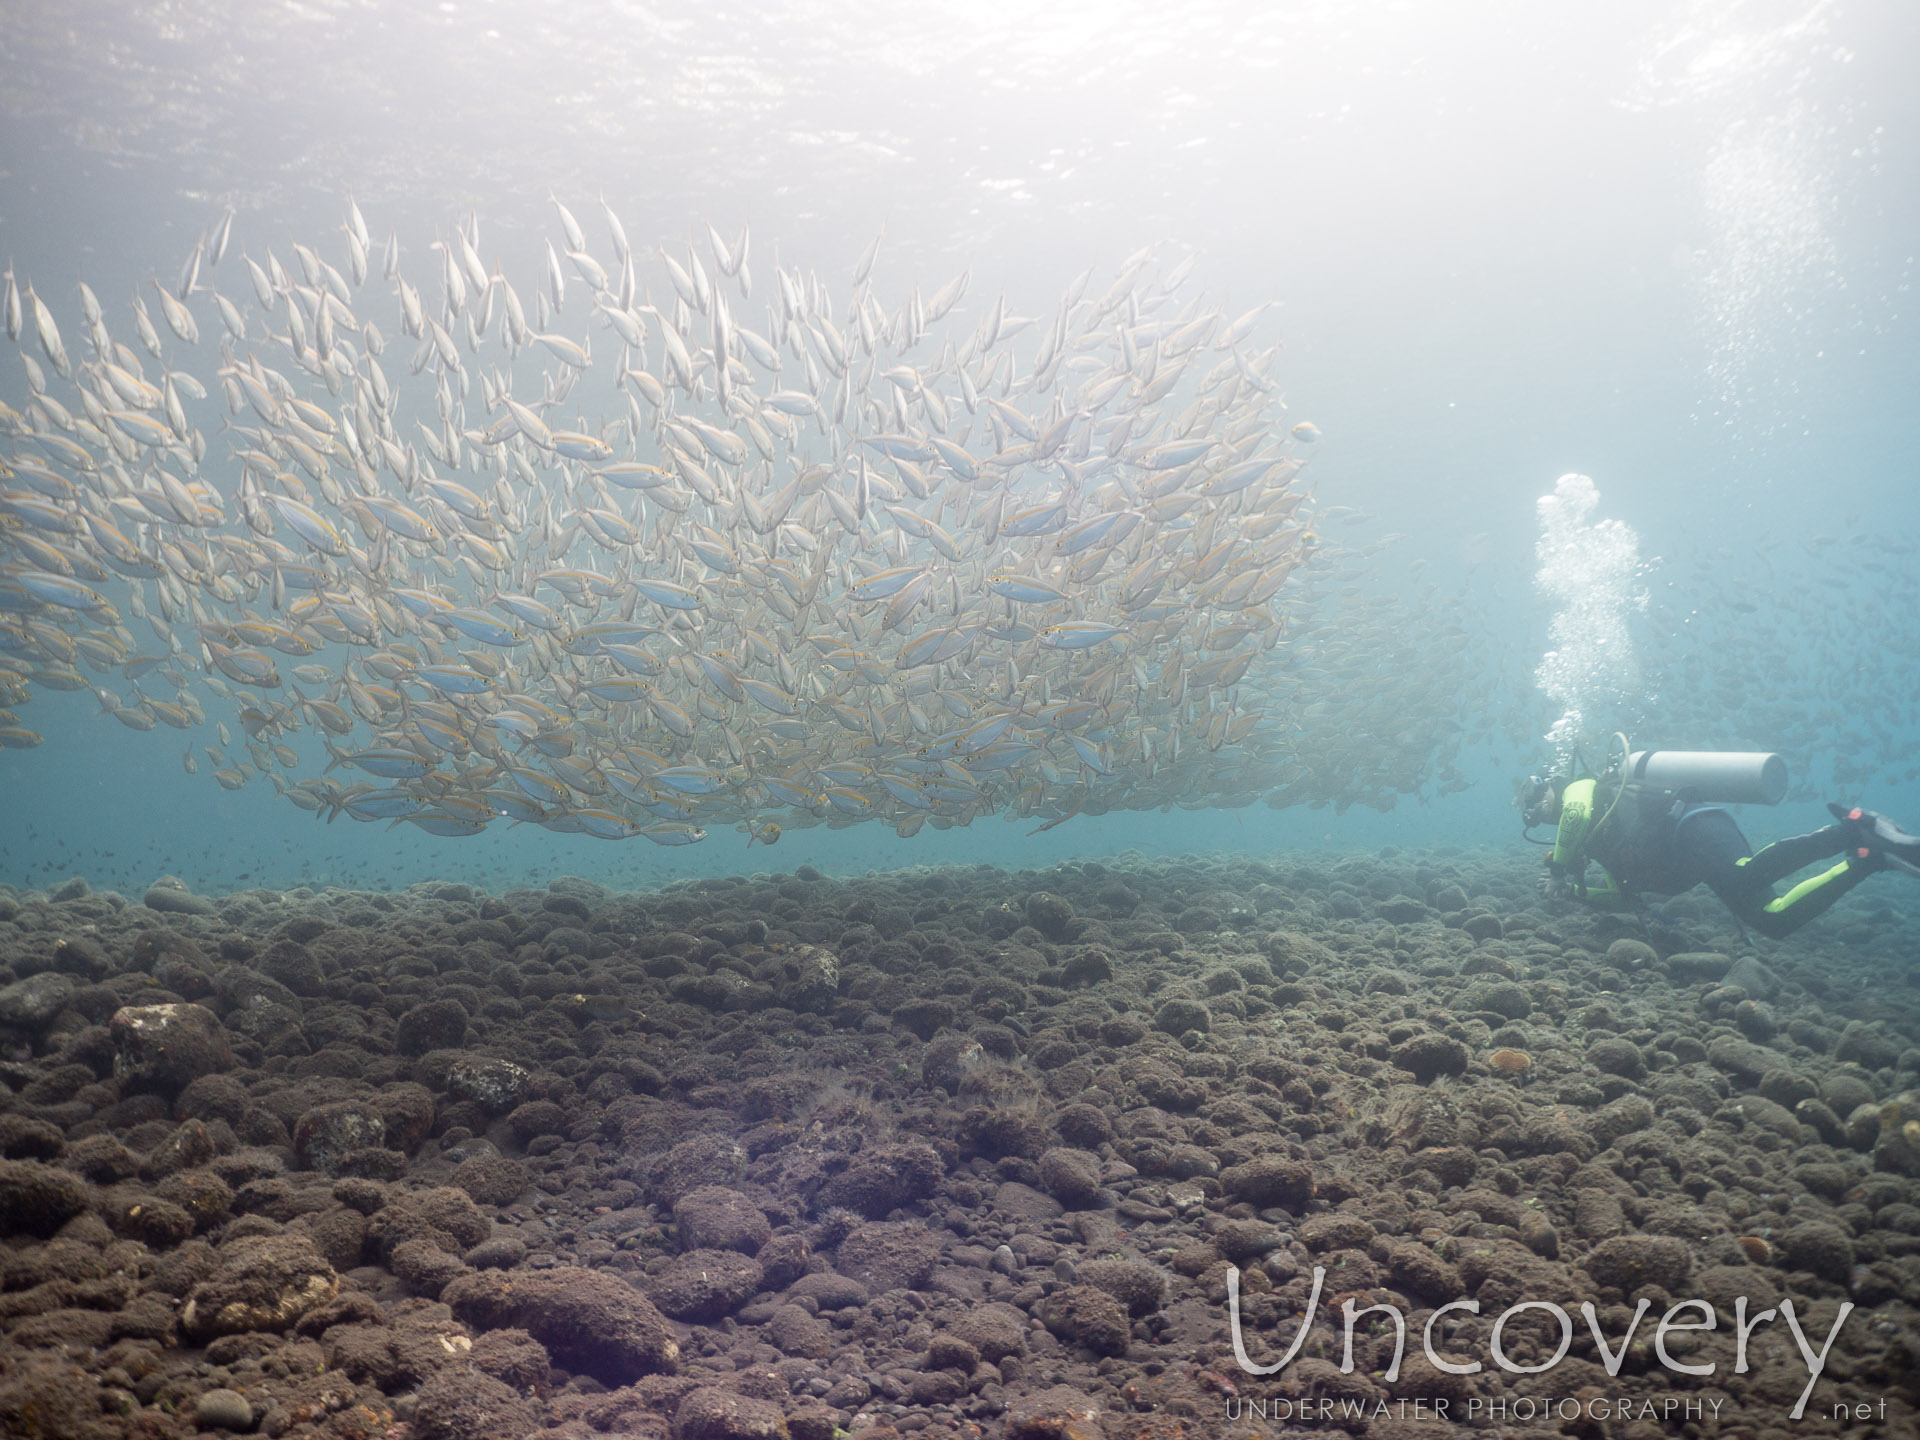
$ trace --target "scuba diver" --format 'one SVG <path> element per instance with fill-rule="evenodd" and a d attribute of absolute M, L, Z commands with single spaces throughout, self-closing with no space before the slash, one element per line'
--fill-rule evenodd
<path fill-rule="evenodd" d="M 1784 937 L 1824 912 L 1870 875 L 1893 868 L 1920 878 L 1920 839 L 1872 811 L 1828 803 L 1835 823 L 1805 835 L 1779 840 L 1754 853 L 1724 804 L 1779 802 L 1787 789 L 1786 765 L 1778 755 L 1716 752 L 1631 751 L 1623 735 L 1614 735 L 1620 754 L 1601 775 L 1583 774 L 1576 758 L 1572 776 L 1530 777 L 1519 795 L 1525 830 L 1552 823 L 1557 829 L 1541 886 L 1542 895 L 1576 899 L 1599 910 L 1634 912 L 1651 933 L 1641 894 L 1678 895 L 1704 882 L 1741 923 L 1772 939 Z M 1839 862 L 1777 894 L 1775 884 L 1821 860 L 1837 857 Z M 1585 881 L 1589 861 L 1599 866 L 1603 879 L 1595 886 Z"/>

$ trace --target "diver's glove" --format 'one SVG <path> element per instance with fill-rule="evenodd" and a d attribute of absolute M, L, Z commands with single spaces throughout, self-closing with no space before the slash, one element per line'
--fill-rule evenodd
<path fill-rule="evenodd" d="M 1570 882 L 1562 876 L 1546 873 L 1541 876 L 1537 885 L 1538 893 L 1543 900 L 1566 900 L 1570 896 L 1572 889 Z"/>

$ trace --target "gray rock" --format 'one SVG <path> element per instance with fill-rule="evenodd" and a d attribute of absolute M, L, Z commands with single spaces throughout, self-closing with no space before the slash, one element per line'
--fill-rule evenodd
<path fill-rule="evenodd" d="M 502 1234 L 482 1242 L 466 1252 L 462 1258 L 467 1265 L 474 1269 L 510 1270 L 520 1263 L 528 1254 L 528 1247 L 517 1235 Z"/>
<path fill-rule="evenodd" d="M 1815 1081 L 1783 1067 L 1776 1067 L 1764 1073 L 1758 1085 L 1759 1094 L 1787 1108 L 1793 1108 L 1803 1101 L 1816 1098 L 1820 1093 Z"/>
<path fill-rule="evenodd" d="M 1809 1271 L 1829 1281 L 1843 1285 L 1848 1283 L 1856 1259 L 1852 1243 L 1846 1231 L 1836 1225 L 1819 1222 L 1808 1222 L 1788 1230 L 1778 1239 L 1785 1264 L 1788 1269 Z"/>
<path fill-rule="evenodd" d="M 1060 1384 L 1038 1392 L 1023 1395 L 1010 1405 L 1004 1431 L 1009 1440 L 1052 1440 L 1056 1437 L 1098 1435 L 1099 1404 L 1085 1393 Z"/>
<path fill-rule="evenodd" d="M 680 1197 L 673 1207 L 673 1217 L 682 1250 L 726 1250 L 754 1256 L 771 1237 L 771 1226 L 765 1214 L 744 1194 L 723 1186 L 701 1186 Z"/>
<path fill-rule="evenodd" d="M 1849 1139 L 1859 1150 L 1872 1146 L 1875 1169 L 1897 1175 L 1920 1176 L 1920 1135 L 1915 1135 L 1915 1121 L 1920 1118 L 1920 1091 L 1908 1090 L 1895 1095 L 1882 1105 L 1860 1107 L 1848 1120 Z"/>
<path fill-rule="evenodd" d="M 1677 953 L 1668 957 L 1666 962 L 1669 974 L 1676 983 L 1685 984 L 1704 982 L 1719 982 L 1726 978 L 1732 965 L 1731 957 L 1715 952 L 1690 952 Z M 1638 942 L 1616 941 L 1615 946 Z"/>
<path fill-rule="evenodd" d="M 1411 1073 L 1424 1084 L 1444 1075 L 1456 1076 L 1464 1073 L 1470 1061 L 1470 1053 L 1463 1043 L 1453 1037 L 1426 1031 L 1412 1037 L 1392 1051 L 1391 1060 L 1396 1067 Z"/>
<path fill-rule="evenodd" d="M 575 1372 L 589 1374 L 609 1387 L 625 1386 L 644 1375 L 675 1370 L 680 1350 L 666 1321 L 646 1298 L 613 1273 L 561 1265 L 547 1271 L 475 1271 L 455 1279 L 440 1297 L 463 1323 L 485 1329 L 516 1328 L 525 1330 L 548 1349 L 554 1363 Z"/>
<path fill-rule="evenodd" d="M 233 1059 L 225 1029 L 213 1012 L 197 1004 L 177 1003 L 121 1008 L 110 1019 L 108 1028 L 115 1047 L 114 1072 L 124 1091 L 150 1090 L 171 1097 L 195 1079 L 230 1068 Z"/>
<path fill-rule="evenodd" d="M 1692 1255 L 1683 1240 L 1665 1236 L 1622 1235 L 1601 1242 L 1580 1262 L 1597 1284 L 1614 1287 L 1629 1295 L 1646 1285 L 1655 1285 L 1671 1294 L 1678 1294 L 1692 1267 Z"/>
<path fill-rule="evenodd" d="M 1005 1302 L 990 1302 L 972 1308 L 957 1316 L 944 1327 L 947 1334 L 973 1345 L 985 1362 L 996 1364 L 1009 1355 L 1020 1355 L 1026 1350 L 1029 1318 L 1026 1313 Z"/>
<path fill-rule="evenodd" d="M 1876 1104 L 1878 1096 L 1874 1087 L 1858 1076 L 1844 1073 L 1829 1074 L 1821 1081 L 1820 1098 L 1839 1115 L 1847 1116 L 1860 1106 Z"/>
<path fill-rule="evenodd" d="M 421 1386 L 407 1431 L 414 1440 L 481 1440 L 485 1437 L 524 1436 L 539 1427 L 540 1416 L 534 1405 L 512 1387 L 493 1376 L 450 1367 L 435 1374 Z"/>
<path fill-rule="evenodd" d="M 144 895 L 144 904 L 149 908 L 160 912 L 204 916 L 210 916 L 218 913 L 213 903 L 190 892 L 183 883 L 171 877 L 163 877 L 151 886 Z"/>
<path fill-rule="evenodd" d="M 1154 1021 L 1155 1028 L 1165 1033 L 1177 1036 L 1188 1031 L 1210 1032 L 1211 1026 L 1211 1013 L 1205 1005 L 1191 999 L 1175 998 L 1167 1001 L 1155 1012 Z"/>
<path fill-rule="evenodd" d="M 30 1160 L 0 1160 L 0 1234 L 49 1236 L 92 1203 L 94 1192 L 89 1185 L 69 1171 Z"/>
<path fill-rule="evenodd" d="M 870 1297 L 868 1289 L 857 1281 L 831 1271 L 807 1273 L 791 1282 L 788 1292 L 794 1299 L 811 1298 L 819 1310 L 837 1310 L 866 1305 Z"/>
<path fill-rule="evenodd" d="M 255 1331 L 285 1331 L 312 1309 L 333 1299 L 340 1285 L 336 1273 L 304 1234 L 291 1230 L 271 1235 L 248 1235 L 219 1246 L 214 1274 L 193 1287 L 179 1316 L 183 1330 L 198 1344 L 221 1335 Z"/>
<path fill-rule="evenodd" d="M 1030 895 L 1025 902 L 1025 917 L 1033 927 L 1052 940 L 1063 941 L 1071 938 L 1075 917 L 1073 907 L 1063 898 L 1049 892 L 1039 891 Z"/>
<path fill-rule="evenodd" d="M 1835 1048 L 1834 1057 L 1839 1062 L 1855 1062 L 1869 1070 L 1874 1070 L 1894 1066 L 1902 1047 L 1877 1028 L 1863 1021 L 1855 1020 L 1849 1022 Z"/>
<path fill-rule="evenodd" d="M 1747 1041 L 1728 1035 L 1715 1036 L 1707 1048 L 1707 1060 L 1716 1068 L 1756 1085 L 1760 1079 L 1779 1060 L 1777 1054 L 1763 1049 Z"/>
<path fill-rule="evenodd" d="M 66 1148 L 65 1138 L 60 1128 L 47 1121 L 14 1112 L 0 1115 L 0 1156 L 9 1159 L 57 1160 Z"/>
<path fill-rule="evenodd" d="M 219 1388 L 202 1393 L 195 1404 L 195 1419 L 202 1427 L 243 1432 L 252 1429 L 254 1418 L 252 1406 L 239 1392 L 228 1388 Z"/>
<path fill-rule="evenodd" d="M 36 1032 L 67 1005 L 75 990 L 73 982 L 67 975 L 48 970 L 0 989 L 0 1025 Z"/>
<path fill-rule="evenodd" d="M 771 1401 L 754 1398 L 716 1387 L 701 1387 L 688 1393 L 680 1402 L 674 1416 L 674 1432 L 679 1440 L 785 1440 L 788 1430 L 781 1408 Z"/>
<path fill-rule="evenodd" d="M 289 987 L 249 966 L 228 963 L 220 968 L 213 977 L 215 991 L 227 1004 L 237 1009 L 248 1010 L 277 1006 L 289 1010 L 297 1016 L 303 1014 L 303 1002 Z"/>
<path fill-rule="evenodd" d="M 1625 937 L 1612 941 L 1606 952 L 1606 960 L 1614 968 L 1625 971 L 1640 970 L 1654 965 L 1658 959 L 1657 952 L 1643 941 Z"/>
<path fill-rule="evenodd" d="M 1079 1266 L 1076 1278 L 1109 1294 L 1126 1306 L 1130 1316 L 1146 1316 L 1161 1305 L 1166 1289 L 1166 1276 L 1155 1267 L 1134 1261 L 1097 1259 Z"/>
<path fill-rule="evenodd" d="M 1046 1298 L 1039 1314 L 1047 1329 L 1062 1340 L 1085 1346 L 1097 1354 L 1110 1356 L 1124 1353 L 1130 1337 L 1130 1322 L 1126 1306 L 1104 1291 L 1089 1285 L 1070 1285 Z"/>
<path fill-rule="evenodd" d="M 1610 1146 L 1622 1136 L 1643 1130 L 1653 1123 L 1655 1116 L 1654 1107 L 1645 1097 L 1638 1095 L 1626 1095 L 1595 1112 L 1589 1123 L 1591 1132 L 1602 1147 Z"/>
<path fill-rule="evenodd" d="M 875 1294 L 894 1289 L 917 1289 L 926 1285 L 939 1261 L 939 1243 L 919 1223 L 896 1223 L 872 1223 L 858 1227 L 839 1245 L 834 1265 L 841 1275 L 857 1280 Z"/>
<path fill-rule="evenodd" d="M 986 1053 L 978 1041 L 969 1036 L 949 1033 L 938 1037 L 926 1047 L 922 1059 L 922 1081 L 931 1089 L 941 1089 L 956 1095 L 968 1073 L 986 1061 Z"/>
<path fill-rule="evenodd" d="M 374 1105 L 365 1101 L 341 1101 L 315 1107 L 300 1116 L 293 1131 L 296 1157 L 302 1165 L 333 1175 L 339 1174 L 344 1159 L 353 1152 L 384 1147 L 386 1137 L 386 1123 Z"/>
<path fill-rule="evenodd" d="M 1532 998 L 1525 987 L 1515 982 L 1489 982 L 1469 987 L 1462 1000 L 1463 1009 L 1495 1012 L 1511 1020 L 1524 1020 L 1532 1013 Z"/>
<path fill-rule="evenodd" d="M 1264 1152 L 1243 1165 L 1229 1168 L 1221 1172 L 1219 1179 L 1225 1191 L 1248 1201 L 1257 1207 L 1278 1206 L 1294 1207 L 1303 1204 L 1313 1196 L 1315 1188 L 1312 1172 L 1306 1164 L 1281 1155 Z"/>
<path fill-rule="evenodd" d="M 1587 1049 L 1586 1060 L 1603 1073 L 1614 1075 L 1629 1079 L 1637 1079 L 1645 1074 L 1645 1058 L 1641 1050 L 1630 1041 L 1620 1037 L 1608 1036 L 1594 1041 Z"/>
<path fill-rule="evenodd" d="M 464 1007 L 451 998 L 440 998 L 411 1008 L 400 1017 L 395 1034 L 395 1047 L 402 1055 L 421 1056 L 432 1050 L 457 1048 L 464 1042 L 469 1018 Z"/>
<path fill-rule="evenodd" d="M 448 1069 L 447 1091 L 458 1099 L 470 1099 L 498 1115 L 512 1109 L 524 1098 L 531 1072 L 518 1065 L 503 1060 L 472 1057 L 464 1057 Z"/>
<path fill-rule="evenodd" d="M 730 1315 L 762 1288 L 764 1270 L 752 1258 L 730 1250 L 693 1250 L 675 1258 L 649 1282 L 648 1293 L 656 1307 L 666 1315 L 688 1322 L 708 1322 Z"/>
<path fill-rule="evenodd" d="M 1416 923 L 1432 917 L 1433 912 L 1421 901 L 1405 895 L 1396 895 L 1375 905 L 1375 913 L 1379 918 L 1396 925 Z"/>
<path fill-rule="evenodd" d="M 1500 938 L 1504 932 L 1504 924 L 1496 914 L 1483 912 L 1467 916 L 1462 922 L 1460 928 L 1477 942 Z"/>
<path fill-rule="evenodd" d="M 1817 1099 L 1805 1099 L 1794 1106 L 1792 1112 L 1802 1123 L 1813 1127 L 1819 1134 L 1823 1142 L 1835 1146 L 1844 1146 L 1847 1142 L 1846 1126 L 1829 1105 Z"/>
<path fill-rule="evenodd" d="M 1053 1147 L 1042 1153 L 1038 1167 L 1041 1186 L 1068 1208 L 1077 1209 L 1092 1206 L 1099 1190 L 1101 1164 L 1099 1156 L 1087 1151 L 1068 1147 Z"/>
<path fill-rule="evenodd" d="M 830 1356 L 834 1343 L 832 1328 L 797 1304 L 778 1306 L 766 1324 L 769 1341 L 786 1356 L 825 1360 Z"/>
<path fill-rule="evenodd" d="M 1105 952 L 1098 950 L 1084 950 L 1069 959 L 1063 968 L 1064 977 L 1070 985 L 1091 985 L 1103 983 L 1113 978 L 1114 971 L 1111 959 Z"/>
<path fill-rule="evenodd" d="M 1862 1152 L 1878 1148 L 1881 1124 L 1881 1109 L 1875 1102 L 1857 1106 L 1847 1117 L 1845 1123 L 1846 1142 L 1850 1148 Z M 1903 1157 L 1896 1162 L 1879 1167 L 1897 1171 L 1904 1167 L 1905 1161 Z"/>
<path fill-rule="evenodd" d="M 56 942 L 51 953 L 51 968 L 82 980 L 100 980 L 118 967 L 95 939 L 86 935 L 69 935 Z M 18 963 L 15 968 L 25 970 Z"/>
<path fill-rule="evenodd" d="M 840 972 L 838 958 L 830 951 L 815 945 L 802 945 L 776 958 L 777 964 L 771 964 L 760 977 L 774 986 L 784 1006 L 802 1013 L 828 1013 L 837 999 Z"/>
<path fill-rule="evenodd" d="M 437 1299 L 449 1283 L 467 1272 L 468 1268 L 460 1258 L 447 1253 L 431 1240 L 424 1238 L 415 1238 L 401 1242 L 393 1248 L 387 1259 L 387 1267 L 417 1294 L 429 1299 Z"/>
<path fill-rule="evenodd" d="M 450 1184 L 467 1192 L 478 1204 L 500 1206 L 509 1204 L 527 1187 L 528 1173 L 523 1163 L 513 1158 L 494 1154 L 476 1154 L 461 1162 L 450 1177 Z"/>
<path fill-rule="evenodd" d="M 943 1166 L 938 1152 L 921 1141 L 898 1145 L 878 1145 L 857 1156 L 847 1169 L 830 1179 L 819 1193 L 824 1204 L 852 1209 L 871 1219 L 879 1219 L 901 1206 L 934 1193 L 943 1178 Z"/>
<path fill-rule="evenodd" d="M 1771 1000 L 1777 995 L 1780 985 L 1778 977 L 1756 957 L 1743 954 L 1732 961 L 1723 979 L 1724 984 L 1738 986 L 1746 990 L 1750 997 L 1760 1000 Z"/>

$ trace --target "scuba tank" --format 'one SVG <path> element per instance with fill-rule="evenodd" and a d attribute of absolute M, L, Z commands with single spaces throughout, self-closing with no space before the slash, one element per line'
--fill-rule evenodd
<path fill-rule="evenodd" d="M 1625 779 L 1650 789 L 1675 793 L 1696 804 L 1779 804 L 1789 788 L 1786 762 L 1778 754 L 1763 752 L 1704 752 L 1652 750 L 1633 753 L 1628 759 Z"/>

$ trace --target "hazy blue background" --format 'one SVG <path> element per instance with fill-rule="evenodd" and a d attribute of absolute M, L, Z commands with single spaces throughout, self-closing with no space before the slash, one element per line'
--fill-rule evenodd
<path fill-rule="evenodd" d="M 1196 277 L 1233 312 L 1278 299 L 1287 402 L 1327 434 L 1312 472 L 1320 498 L 1375 517 L 1339 538 L 1408 537 L 1381 557 L 1380 584 L 1399 584 L 1415 559 L 1451 593 L 1464 578 L 1510 682 L 1484 706 L 1506 712 L 1539 659 L 1548 616 L 1531 589 L 1536 498 L 1570 469 L 1595 476 L 1605 513 L 1635 526 L 1649 560 L 1648 657 L 1689 610 L 1750 640 L 1753 690 L 1823 717 L 1818 677 L 1839 673 L 1908 707 L 1869 800 L 1919 823 L 1910 726 L 1920 664 L 1818 619 L 1835 605 L 1911 613 L 1911 552 L 1876 551 L 1880 569 L 1856 570 L 1857 536 L 1910 540 L 1920 525 L 1920 337 L 1910 293 L 1920 241 L 1920 9 L 1897 0 L 1855 3 L 1066 4 L 385 5 L 230 3 L 0 5 L 0 250 L 69 316 L 82 277 L 117 311 L 152 273 L 169 276 L 223 205 L 236 206 L 235 251 L 337 237 L 348 191 L 411 258 L 469 209 L 512 275 L 534 274 L 550 186 L 583 214 L 604 192 L 638 246 L 684 240 L 701 217 L 730 235 L 750 221 L 762 290 L 775 255 L 837 278 L 884 223 L 877 283 L 890 295 L 975 267 L 966 304 L 1043 314 L 1072 274 L 1158 240 L 1201 252 Z M 1116 851 L 1509 841 L 1509 778 L 1545 751 L 1503 740 L 1468 757 L 1475 789 L 1391 814 L 1248 811 L 1078 819 L 1037 839 L 998 819 L 901 843 L 881 826 L 790 834 L 776 851 L 745 854 L 730 831 L 685 851 L 558 836 L 530 827 L 451 842 L 344 820 L 328 828 L 256 785 L 233 795 L 181 770 L 178 732 L 128 733 L 84 696 L 42 693 L 20 717 L 49 738 L 35 752 L 0 752 L 0 879 L 39 884 L 72 872 L 128 888 L 170 871 L 199 886 L 324 880 L 391 885 L 442 874 L 506 884 L 569 871 L 644 884 L 666 876 L 814 863 L 833 870 L 960 860 L 1036 865 Z M 1744 818 L 1759 839 L 1814 821 L 1805 806 Z M 1839 576 L 1810 608 L 1765 587 Z M 17 400 L 19 363 L 0 356 L 0 396 Z"/>

